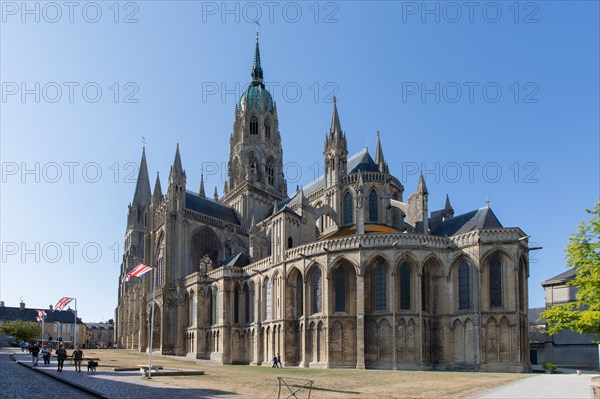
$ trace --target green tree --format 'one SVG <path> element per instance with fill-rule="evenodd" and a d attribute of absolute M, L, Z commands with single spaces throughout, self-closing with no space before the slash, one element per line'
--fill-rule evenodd
<path fill-rule="evenodd" d="M 33 322 L 27 322 L 19 320 L 14 321 L 7 321 L 0 325 L 0 332 L 6 334 L 13 336 L 17 341 L 29 341 L 36 340 L 41 335 L 42 331 L 41 327 L 37 323 Z"/>
<path fill-rule="evenodd" d="M 541 313 L 540 319 L 545 318 L 548 326 L 548 334 L 554 334 L 564 329 L 584 333 L 600 334 L 600 200 L 592 210 L 585 210 L 592 216 L 589 223 L 581 222 L 577 232 L 571 236 L 566 250 L 568 267 L 574 267 L 576 274 L 575 278 L 566 284 L 577 288 L 576 301 L 564 304 L 554 305 Z"/>

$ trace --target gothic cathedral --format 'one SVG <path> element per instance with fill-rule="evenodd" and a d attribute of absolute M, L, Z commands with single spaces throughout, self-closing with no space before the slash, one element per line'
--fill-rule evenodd
<path fill-rule="evenodd" d="M 503 227 L 489 205 L 457 216 L 447 196 L 444 209 L 428 211 L 428 189 L 421 174 L 415 193 L 405 195 L 402 183 L 389 172 L 378 133 L 374 159 L 366 148 L 350 156 L 335 99 L 330 128 L 323 143 L 324 175 L 288 196 L 276 104 L 265 87 L 257 38 L 251 80 L 236 106 L 226 181 L 222 197 L 207 198 L 202 178 L 198 192 L 188 190 L 178 146 L 164 195 L 158 174 L 152 192 L 143 151 L 133 202 L 129 205 L 116 315 L 116 339 L 121 348 L 146 351 L 151 347 L 161 353 L 211 360 L 220 364 L 269 364 L 277 352 L 286 367 L 478 370 L 485 371 L 525 371 L 530 369 L 527 313 L 528 237 L 519 227 Z M 140 261 L 156 268 L 156 292 L 154 334 L 150 343 L 153 276 L 120 282 Z"/>

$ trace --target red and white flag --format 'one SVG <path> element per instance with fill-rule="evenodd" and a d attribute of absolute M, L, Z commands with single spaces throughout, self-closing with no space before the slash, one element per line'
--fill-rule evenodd
<path fill-rule="evenodd" d="M 37 310 L 38 315 L 37 318 L 38 321 L 42 321 L 43 317 L 47 316 L 46 312 L 43 310 Z"/>
<path fill-rule="evenodd" d="M 42 322 L 43 320 L 43 318 L 38 316 L 37 318 L 36 316 L 36 320 L 39 322 Z"/>
<path fill-rule="evenodd" d="M 64 297 L 62 298 L 61 298 L 54 308 L 53 312 L 54 311 L 59 310 L 57 311 L 62 311 L 66 305 L 67 305 L 75 298 Z"/>
<path fill-rule="evenodd" d="M 152 267 L 145 265 L 141 263 L 138 265 L 127 274 L 129 276 L 138 277 L 138 278 L 142 276 L 153 269 Z"/>

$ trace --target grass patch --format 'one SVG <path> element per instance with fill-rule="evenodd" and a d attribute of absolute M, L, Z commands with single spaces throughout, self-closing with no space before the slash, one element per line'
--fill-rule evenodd
<path fill-rule="evenodd" d="M 279 368 L 239 365 L 226 366 L 216 365 L 204 360 L 197 360 L 171 356 L 164 356 L 153 354 L 153 365 L 158 365 L 168 368 L 178 368 L 196 370 L 204 370 L 206 374 L 202 376 L 157 377 L 153 380 L 180 387 L 218 392 L 226 391 L 243 398 L 272 398 L 277 396 L 278 386 L 277 376 L 315 380 L 312 396 L 318 398 L 353 398 L 376 397 L 380 399 L 405 398 L 453 398 L 473 396 L 480 392 L 500 386 L 531 375 L 530 374 L 460 372 L 375 370 Z M 100 358 L 99 373 L 103 369 L 112 371 L 112 367 L 136 367 L 136 365 L 149 363 L 147 353 L 124 350 L 85 350 L 85 356 Z M 295 386 L 302 382 L 290 382 Z M 299 399 L 306 396 L 299 394 Z"/>

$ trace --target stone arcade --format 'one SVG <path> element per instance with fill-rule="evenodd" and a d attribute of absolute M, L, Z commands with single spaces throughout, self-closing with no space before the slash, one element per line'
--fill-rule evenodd
<path fill-rule="evenodd" d="M 222 197 L 206 198 L 203 179 L 197 192 L 188 190 L 178 146 L 164 196 L 158 175 L 151 191 L 144 151 L 134 197 L 129 209 L 120 279 L 141 261 L 157 268 L 156 316 L 153 348 L 161 353 L 208 359 L 223 364 L 270 364 L 274 354 L 281 353 L 284 366 L 319 367 L 524 371 L 529 369 L 527 318 L 528 240 L 522 229 L 503 227 L 489 206 L 456 216 L 447 196 L 444 209 L 428 212 L 428 190 L 422 175 L 415 193 L 405 195 L 402 183 L 389 172 L 378 133 L 374 160 L 365 148 L 350 157 L 334 98 L 331 125 L 324 142 L 324 175 L 288 196 L 276 105 L 265 88 L 257 39 L 250 83 L 236 106 L 226 181 Z M 119 347 L 145 351 L 149 349 L 152 278 L 148 277 L 119 285 L 116 333 Z"/>

